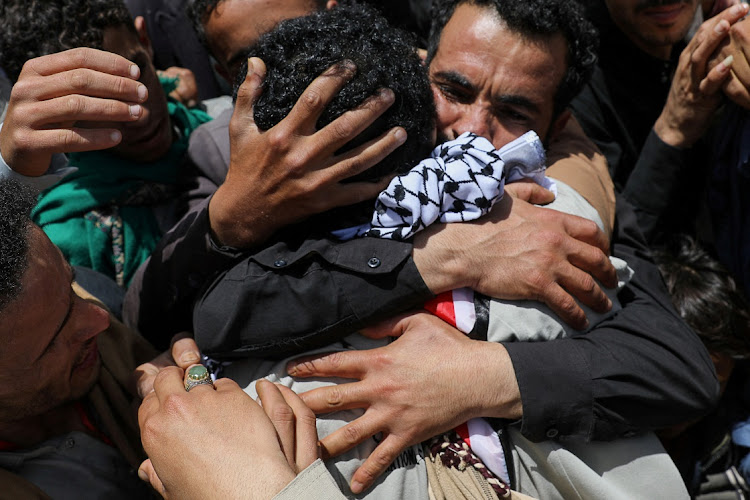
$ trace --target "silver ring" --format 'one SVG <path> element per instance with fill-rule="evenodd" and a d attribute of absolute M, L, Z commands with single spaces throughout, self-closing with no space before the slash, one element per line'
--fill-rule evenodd
<path fill-rule="evenodd" d="M 210 375 L 207 369 L 202 365 L 196 365 L 189 369 L 186 375 L 186 380 L 184 386 L 186 391 L 189 392 L 193 388 L 200 385 L 210 384 L 215 389 Z"/>

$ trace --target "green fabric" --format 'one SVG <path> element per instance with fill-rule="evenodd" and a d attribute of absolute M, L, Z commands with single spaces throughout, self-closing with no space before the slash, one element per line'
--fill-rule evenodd
<path fill-rule="evenodd" d="M 78 171 L 67 176 L 59 183 L 40 194 L 37 205 L 32 212 L 32 218 L 61 250 L 72 265 L 79 265 L 99 271 L 115 279 L 115 267 L 113 247 L 113 232 L 104 230 L 91 217 L 92 210 L 110 211 L 115 207 L 122 219 L 122 250 L 124 254 L 124 284 L 129 284 L 135 271 L 155 247 L 162 235 L 150 206 L 122 206 L 118 202 L 137 192 L 145 183 L 175 184 L 178 172 L 188 145 L 189 135 L 197 126 L 212 119 L 204 112 L 196 109 L 189 109 L 180 103 L 169 99 L 167 106 L 173 124 L 181 129 L 181 137 L 173 143 L 166 155 L 155 162 L 144 164 L 123 159 L 108 151 L 103 151 L 69 154 L 70 165 L 77 167 Z"/>

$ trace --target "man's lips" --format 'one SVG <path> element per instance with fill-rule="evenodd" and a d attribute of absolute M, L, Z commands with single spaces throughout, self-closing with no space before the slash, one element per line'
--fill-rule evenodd
<path fill-rule="evenodd" d="M 686 7 L 685 3 L 681 3 L 677 4 L 646 8 L 641 13 L 659 24 L 670 24 L 676 21 Z"/>

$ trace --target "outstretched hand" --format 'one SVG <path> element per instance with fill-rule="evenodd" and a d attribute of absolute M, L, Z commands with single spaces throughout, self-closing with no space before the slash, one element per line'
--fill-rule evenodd
<path fill-rule="evenodd" d="M 6 116 L 0 135 L 0 151 L 5 161 L 14 171 L 27 176 L 38 176 L 43 174 L 49 166 L 52 154 L 98 150 L 110 148 L 120 143 L 122 135 L 119 130 L 112 128 L 82 128 L 75 125 L 82 121 L 113 122 L 126 122 L 138 120 L 142 113 L 141 105 L 148 97 L 147 87 L 138 81 L 140 71 L 137 65 L 116 54 L 89 48 L 78 48 L 32 59 L 25 64 L 11 93 Z"/>
<path fill-rule="evenodd" d="M 608 258 L 609 241 L 593 222 L 579 217 L 531 205 L 549 202 L 554 196 L 536 184 L 514 183 L 506 187 L 511 196 L 505 196 L 488 215 L 476 222 L 457 224 L 434 225 L 415 237 L 414 260 L 426 284 L 435 294 L 455 288 L 468 287 L 491 297 L 509 300 L 527 299 L 544 302 L 567 323 L 580 330 L 588 327 L 588 320 L 574 297 L 598 312 L 607 312 L 611 307 L 611 302 L 595 281 L 594 277 L 610 289 L 616 285 L 616 272 Z"/>
<path fill-rule="evenodd" d="M 351 489 L 356 495 L 368 488 L 406 448 L 450 429 L 473 417 L 491 416 L 515 419 L 522 416 L 520 394 L 510 358 L 504 347 L 500 344 L 472 340 L 435 316 L 425 313 L 417 313 L 390 320 L 368 330 L 366 334 L 371 337 L 399 336 L 394 342 L 382 348 L 362 351 L 347 351 L 307 357 L 292 361 L 287 366 L 288 374 L 297 377 L 339 377 L 352 379 L 356 382 L 318 388 L 299 395 L 316 414 L 355 408 L 366 409 L 363 415 L 323 439 L 321 445 L 324 455 L 336 456 L 381 432 L 384 438 L 352 478 Z"/>
<path fill-rule="evenodd" d="M 338 182 L 372 167 L 405 141 L 407 132 L 398 126 L 375 139 L 338 156 L 334 153 L 374 122 L 394 101 L 393 91 L 385 89 L 370 98 L 358 108 L 347 112 L 320 130 L 316 130 L 316 122 L 327 105 L 356 71 L 351 62 L 343 62 L 330 68 L 310 84 L 287 117 L 267 131 L 261 131 L 254 122 L 253 105 L 262 92 L 262 85 L 266 69 L 262 59 L 250 58 L 247 75 L 238 92 L 234 113 L 230 125 L 230 168 L 225 182 L 215 193 L 210 203 L 209 216 L 214 237 L 223 244 L 241 248 L 247 248 L 264 240 L 278 228 L 335 207 L 353 204 L 376 196 L 387 185 L 389 178 L 377 183 L 360 182 L 344 184 Z"/>
<path fill-rule="evenodd" d="M 703 23 L 681 54 L 664 109 L 654 125 L 654 130 L 661 140 L 674 147 L 689 147 L 704 135 L 711 122 L 711 118 L 721 102 L 721 89 L 728 79 L 735 57 L 727 57 L 713 66 L 708 62 L 719 46 L 727 37 L 732 27 L 748 13 L 748 5 L 743 3 L 735 5 Z"/>
<path fill-rule="evenodd" d="M 317 437 L 314 415 L 290 389 L 277 386 L 265 380 L 258 381 L 256 387 L 262 406 L 255 402 L 234 382 L 228 379 L 217 379 L 214 391 L 210 385 L 200 385 L 186 392 L 183 385 L 183 371 L 175 366 L 161 371 L 154 382 L 154 391 L 146 396 L 139 411 L 139 421 L 144 448 L 150 458 L 141 465 L 138 476 L 150 483 L 165 498 L 186 499 L 224 498 L 271 499 L 299 473 L 318 458 Z"/>

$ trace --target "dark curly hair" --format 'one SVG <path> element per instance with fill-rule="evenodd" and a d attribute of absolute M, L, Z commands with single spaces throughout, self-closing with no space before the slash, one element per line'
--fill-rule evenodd
<path fill-rule="evenodd" d="M 322 128 L 347 111 L 355 108 L 381 88 L 390 88 L 395 93 L 395 102 L 377 121 L 340 151 L 348 150 L 376 137 L 397 125 L 406 129 L 408 136 L 406 143 L 397 149 L 376 166 L 351 180 L 375 179 L 387 174 L 407 171 L 428 155 L 433 146 L 435 110 L 426 70 L 416 52 L 412 36 L 392 26 L 371 8 L 359 4 L 317 12 L 305 17 L 288 20 L 281 23 L 273 31 L 262 36 L 247 57 L 259 57 L 266 63 L 267 71 L 263 92 L 254 107 L 254 118 L 260 129 L 268 130 L 287 115 L 308 85 L 329 67 L 344 60 L 350 60 L 356 64 L 356 74 L 329 104 L 317 122 L 318 128 Z M 245 78 L 248 65 L 245 61 L 238 77 L 238 86 Z"/>
<path fill-rule="evenodd" d="M 654 251 L 654 258 L 667 285 L 673 303 L 683 319 L 699 336 L 710 351 L 723 353 L 737 358 L 750 356 L 750 315 L 747 302 L 728 271 L 693 239 L 687 236 L 677 236 L 663 247 Z"/>
<path fill-rule="evenodd" d="M 28 267 L 28 239 L 32 224 L 29 218 L 29 214 L 36 201 L 34 194 L 28 187 L 14 180 L 8 179 L 0 179 L 0 313 L 21 293 L 21 279 Z"/>
<path fill-rule="evenodd" d="M 591 77 L 597 59 L 598 43 L 598 35 L 596 29 L 587 19 L 581 6 L 575 0 L 437 0 L 433 3 L 432 24 L 428 44 L 428 63 L 436 55 L 442 31 L 458 6 L 465 3 L 492 9 L 507 26 L 512 31 L 529 38 L 548 37 L 559 33 L 563 35 L 568 45 L 567 70 L 556 92 L 554 103 L 554 116 L 558 116 L 578 93 Z"/>
<path fill-rule="evenodd" d="M 78 47 L 102 48 L 103 30 L 113 26 L 125 26 L 135 32 L 131 16 L 122 0 L 0 0 L 0 18 L 2 22 L 0 33 L 0 65 L 12 81 L 16 81 L 25 62 L 29 59 Z"/>

